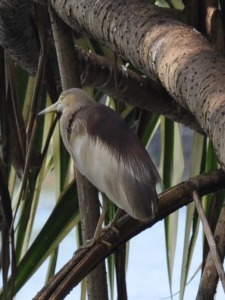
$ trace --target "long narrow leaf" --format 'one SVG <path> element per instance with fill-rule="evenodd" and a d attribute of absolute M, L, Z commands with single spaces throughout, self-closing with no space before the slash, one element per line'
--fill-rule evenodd
<path fill-rule="evenodd" d="M 198 232 L 199 225 L 199 221 L 196 219 L 198 215 L 195 215 L 195 208 L 194 204 L 190 204 L 187 208 L 186 216 L 185 233 L 183 250 L 181 271 L 180 288 L 180 299 L 183 299 L 186 285 L 192 257 Z M 205 155 L 204 154 L 205 141 L 203 136 L 199 135 L 198 133 L 194 133 L 193 136 L 192 150 L 190 168 L 190 177 L 200 173 Z"/>
<path fill-rule="evenodd" d="M 15 283 L 14 294 L 16 294 L 25 283 L 32 275 L 55 248 L 58 244 L 71 229 L 74 225 L 79 219 L 79 212 L 78 207 L 76 186 L 74 182 L 72 182 L 61 196 L 56 206 L 52 212 L 50 216 L 40 232 L 34 241 L 26 254 L 21 261 L 18 266 L 16 279 Z M 3 295 L 1 290 L 0 299 L 2 299 Z M 12 280 L 10 278 L 9 282 Z"/>
<path fill-rule="evenodd" d="M 174 139 L 174 124 L 170 121 L 164 118 L 161 118 L 161 138 L 162 142 L 161 159 L 160 163 L 161 167 L 162 179 L 165 187 L 170 187 L 172 182 L 173 164 Z M 176 238 L 176 234 L 170 234 L 174 221 L 176 225 L 176 220 L 174 220 L 172 216 L 165 219 L 165 232 L 166 246 L 167 252 L 166 252 L 169 281 L 171 297 L 172 295 L 172 277 L 174 260 L 175 252 Z"/>

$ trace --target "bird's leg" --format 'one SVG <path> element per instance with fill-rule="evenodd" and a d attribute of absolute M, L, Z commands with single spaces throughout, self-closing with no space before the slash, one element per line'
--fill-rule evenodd
<path fill-rule="evenodd" d="M 83 249 L 92 247 L 96 242 L 100 242 L 104 244 L 108 248 L 112 247 L 111 246 L 111 244 L 107 242 L 100 238 L 101 233 L 102 233 L 111 229 L 112 230 L 118 235 L 119 235 L 119 231 L 116 227 L 115 225 L 117 222 L 119 218 L 123 213 L 123 210 L 119 208 L 118 208 L 114 217 L 112 221 L 106 226 L 102 228 L 102 225 L 103 223 L 107 212 L 109 200 L 108 201 L 107 197 L 104 197 L 103 201 L 102 210 L 100 217 L 97 224 L 93 238 L 90 240 L 85 241 L 85 244 L 80 247 L 80 249 Z"/>
<path fill-rule="evenodd" d="M 115 225 L 117 222 L 117 221 L 121 215 L 122 211 L 122 210 L 118 208 L 113 219 L 111 220 L 109 224 L 102 228 L 102 232 L 105 232 L 111 229 L 112 230 L 117 234 L 118 237 L 119 233 L 119 232 L 115 226 Z M 103 200 L 103 204 L 104 202 L 109 203 L 109 199 L 105 193 L 102 194 Z"/>
<path fill-rule="evenodd" d="M 103 228 L 102 227 L 102 231 L 106 231 L 110 229 L 112 229 L 117 235 L 117 236 L 119 235 L 119 231 L 116 227 L 115 225 L 120 217 L 123 213 L 123 210 L 119 208 L 118 208 L 113 219 L 108 225 Z"/>
<path fill-rule="evenodd" d="M 109 248 L 111 247 L 111 244 L 106 242 L 106 241 L 100 239 L 100 235 L 102 230 L 102 225 L 104 221 L 107 212 L 108 204 L 108 200 L 104 200 L 103 202 L 102 211 L 96 227 L 94 235 L 92 239 L 90 240 L 85 241 L 85 244 L 80 247 L 80 249 L 83 249 L 92 247 L 96 242 L 100 242 L 104 244 Z"/>
<path fill-rule="evenodd" d="M 108 204 L 109 203 L 108 200 L 103 200 L 103 202 L 102 211 L 96 227 L 93 239 L 95 242 L 100 240 L 102 243 L 104 243 L 107 247 L 110 246 L 108 247 L 112 246 L 108 243 L 102 240 L 101 241 L 100 238 L 100 234 L 103 228 L 102 229 L 102 225 L 103 223 L 107 212 Z"/>

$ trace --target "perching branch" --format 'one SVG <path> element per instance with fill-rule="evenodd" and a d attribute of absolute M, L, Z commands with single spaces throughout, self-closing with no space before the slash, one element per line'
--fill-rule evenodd
<path fill-rule="evenodd" d="M 155 220 L 147 225 L 140 224 L 137 220 L 133 219 L 126 214 L 118 220 L 117 227 L 120 233 L 118 237 L 112 229 L 101 236 L 103 240 L 111 244 L 110 250 L 100 243 L 96 244 L 88 250 L 77 251 L 73 258 L 55 275 L 37 295 L 33 300 L 38 300 L 47 299 L 51 300 L 56 299 L 62 299 L 101 261 L 117 249 L 117 247 L 130 239 L 142 231 L 150 227 L 170 214 L 180 208 L 192 201 L 192 194 L 195 189 L 200 196 L 215 192 L 221 189 L 225 188 L 225 172 L 218 170 L 192 178 L 160 194 L 159 198 L 160 202 L 159 210 Z M 68 292 L 62 295 L 61 291 Z"/>

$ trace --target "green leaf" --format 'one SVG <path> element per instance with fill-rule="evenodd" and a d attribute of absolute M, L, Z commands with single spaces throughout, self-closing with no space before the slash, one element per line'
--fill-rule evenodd
<path fill-rule="evenodd" d="M 180 289 L 180 299 L 183 299 L 187 282 L 191 261 L 195 245 L 199 230 L 199 220 L 195 210 L 195 206 L 193 203 L 187 206 L 185 232 L 184 241 L 181 270 Z M 193 136 L 192 149 L 191 159 L 190 166 L 190 177 L 200 174 L 205 161 L 205 145 L 206 145 L 204 136 L 194 132 Z"/>
<path fill-rule="evenodd" d="M 15 295 L 25 283 L 39 267 L 53 250 L 57 247 L 58 244 L 66 235 L 79 220 L 79 213 L 77 197 L 77 192 L 74 180 L 60 196 L 59 200 L 47 221 L 27 252 L 18 265 L 17 273 L 16 277 L 14 291 Z M 1 290 L 0 299 L 2 299 L 2 292 Z"/>
<path fill-rule="evenodd" d="M 182 180 L 183 173 L 184 169 L 184 158 L 183 151 L 181 134 L 179 125 L 171 121 L 161 117 L 161 135 L 162 145 L 161 160 L 160 162 L 163 182 L 167 188 L 178 183 Z M 164 224 L 165 228 L 166 248 L 167 263 L 169 280 L 171 296 L 172 298 L 172 280 L 174 263 L 176 251 L 177 237 L 178 228 L 179 212 L 177 211 L 166 218 Z"/>

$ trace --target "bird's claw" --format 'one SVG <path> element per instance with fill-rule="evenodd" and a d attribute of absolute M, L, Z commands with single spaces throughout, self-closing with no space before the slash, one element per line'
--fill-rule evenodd
<path fill-rule="evenodd" d="M 111 248 L 111 244 L 100 238 L 92 238 L 94 239 L 86 240 L 84 244 L 80 246 L 78 250 L 84 250 L 92 248 L 95 244 L 100 243 L 101 243 L 107 247 L 109 249 Z"/>
<path fill-rule="evenodd" d="M 108 232 L 106 231 L 110 230 L 114 231 L 118 238 L 119 234 L 119 231 L 114 225 L 110 223 L 111 224 L 109 224 L 102 228 L 102 232 Z"/>
<path fill-rule="evenodd" d="M 91 248 L 97 243 L 101 243 L 107 247 L 109 250 L 111 247 L 111 243 L 109 243 L 100 237 L 101 234 L 103 234 L 108 231 L 111 230 L 118 236 L 119 236 L 119 231 L 115 226 L 114 224 L 110 223 L 101 229 L 100 233 L 99 233 L 91 239 L 90 240 L 86 240 L 84 244 L 80 246 L 78 250 L 77 251 L 90 249 Z"/>

